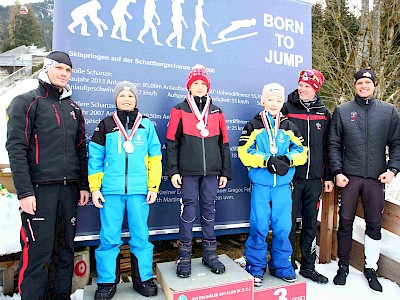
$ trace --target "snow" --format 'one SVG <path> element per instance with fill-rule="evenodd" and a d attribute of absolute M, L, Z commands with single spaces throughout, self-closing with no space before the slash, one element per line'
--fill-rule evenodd
<path fill-rule="evenodd" d="M 336 287 L 332 281 L 338 268 L 336 260 L 328 264 L 316 264 L 317 271 L 329 278 L 330 282 L 326 285 L 322 285 L 309 281 L 307 283 L 307 300 L 359 299 L 362 298 L 370 300 L 379 299 L 398 299 L 400 294 L 400 287 L 395 283 L 387 279 L 381 278 L 379 279 L 383 287 L 383 293 L 377 294 L 370 289 L 362 273 L 351 267 L 347 282 L 344 287 Z M 0 255 L 12 253 L 20 251 L 19 238 L 20 218 L 18 209 L 18 202 L 15 194 L 2 194 L 0 200 Z M 0 96 L 0 164 L 7 164 L 8 160 L 7 153 L 5 149 L 6 131 L 6 124 L 5 109 L 13 98 L 18 94 L 31 90 L 37 86 L 37 80 L 28 79 L 17 84 L 16 88 L 8 91 Z M 400 262 L 400 237 L 382 229 L 382 245 L 381 252 L 395 260 Z M 388 195 L 391 195 L 391 201 L 400 205 L 400 175 L 396 179 L 388 188 Z M 353 238 L 360 242 L 363 242 L 364 236 L 365 224 L 362 219 L 356 218 L 354 225 L 354 229 Z M 79 300 L 83 299 L 83 290 L 77 290 L 71 297 L 72 300 Z M 4 296 L 2 292 L 2 288 L 0 285 L 0 300 L 11 299 L 16 300 L 21 298 L 16 294 L 12 297 Z"/>

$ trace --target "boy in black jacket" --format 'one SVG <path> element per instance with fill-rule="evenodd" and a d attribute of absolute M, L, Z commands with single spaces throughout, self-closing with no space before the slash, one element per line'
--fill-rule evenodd
<path fill-rule="evenodd" d="M 220 108 L 214 105 L 208 94 L 210 87 L 210 79 L 203 65 L 195 65 L 190 72 L 187 79 L 187 88 L 189 92 L 185 101 L 172 108 L 166 137 L 167 143 L 167 168 L 166 172 L 175 188 L 181 188 L 182 194 L 179 228 L 179 254 L 177 266 L 177 276 L 182 277 L 189 277 L 191 273 L 192 226 L 195 219 L 195 209 L 197 201 L 199 201 L 203 239 L 203 263 L 213 272 L 218 274 L 225 272 L 225 267 L 218 259 L 216 252 L 216 239 L 214 234 L 215 214 L 215 202 L 218 188 L 223 188 L 231 178 L 231 165 L 228 135 L 224 115 Z"/>

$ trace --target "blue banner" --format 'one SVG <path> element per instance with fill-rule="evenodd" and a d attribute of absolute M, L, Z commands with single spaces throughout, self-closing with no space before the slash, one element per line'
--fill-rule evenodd
<path fill-rule="evenodd" d="M 285 87 L 287 94 L 296 88 L 299 70 L 311 67 L 311 4 L 304 1 L 274 1 L 248 0 L 244 1 L 212 0 L 169 0 L 67 1 L 55 0 L 53 49 L 66 51 L 71 57 L 74 69 L 70 81 L 73 92 L 73 100 L 79 104 L 85 115 L 87 138 L 88 142 L 99 121 L 116 110 L 112 94 L 116 83 L 125 79 L 136 83 L 139 91 L 138 107 L 141 112 L 149 117 L 154 123 L 165 153 L 165 138 L 170 109 L 186 97 L 186 76 L 194 64 L 203 64 L 207 69 L 211 79 L 210 94 L 214 103 L 224 111 L 229 133 L 232 160 L 233 178 L 224 189 L 219 190 L 216 206 L 216 224 L 234 228 L 248 223 L 249 213 L 250 185 L 247 173 L 237 156 L 237 144 L 243 127 L 260 109 L 260 94 L 264 83 L 279 82 Z M 167 177 L 163 176 L 160 193 L 155 204 L 151 206 L 149 224 L 151 230 L 172 229 L 175 233 L 178 226 L 180 191 L 173 188 Z M 98 235 L 100 225 L 97 209 L 90 203 L 78 210 L 78 236 Z"/>

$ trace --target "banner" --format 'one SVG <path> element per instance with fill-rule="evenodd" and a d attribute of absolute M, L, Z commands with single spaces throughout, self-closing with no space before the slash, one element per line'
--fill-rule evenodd
<path fill-rule="evenodd" d="M 128 79 L 136 84 L 139 92 L 138 107 L 140 112 L 151 119 L 155 126 L 163 148 L 163 162 L 165 166 L 165 135 L 171 108 L 184 100 L 187 93 L 186 78 L 191 68 L 197 63 L 206 66 L 211 79 L 210 95 L 214 103 L 222 109 L 226 118 L 229 134 L 232 160 L 233 178 L 224 189 L 219 190 L 216 205 L 216 228 L 234 228 L 248 226 L 249 212 L 250 186 L 246 169 L 237 157 L 237 147 L 242 128 L 260 109 L 260 94 L 265 83 L 278 82 L 284 86 L 287 94 L 296 88 L 299 70 L 311 67 L 311 4 L 303 1 L 274 1 L 248 0 L 244 1 L 212 0 L 169 0 L 67 1 L 55 0 L 53 49 L 68 52 L 73 62 L 73 73 L 69 82 L 73 92 L 73 99 L 83 109 L 86 123 L 86 137 L 88 142 L 99 121 L 116 110 L 112 94 L 116 83 Z M 174 189 L 167 177 L 163 176 L 161 187 L 156 203 L 152 205 L 149 221 L 151 233 L 155 234 L 177 232 L 179 215 L 180 190 Z M 99 232 L 99 222 L 98 209 L 90 203 L 78 210 L 78 240 L 88 239 Z"/>

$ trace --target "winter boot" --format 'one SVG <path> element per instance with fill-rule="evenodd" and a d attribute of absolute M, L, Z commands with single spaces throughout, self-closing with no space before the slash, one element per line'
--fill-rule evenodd
<path fill-rule="evenodd" d="M 339 263 L 339 268 L 337 272 L 337 274 L 334 278 L 333 281 L 335 285 L 342 285 L 342 286 L 346 284 L 346 279 L 349 273 L 349 267 L 346 265 L 340 265 Z"/>
<path fill-rule="evenodd" d="M 157 285 L 154 282 L 152 278 L 148 279 L 149 280 L 143 281 L 141 280 L 139 268 L 138 263 L 138 261 L 136 257 L 132 252 L 131 255 L 131 273 L 133 285 L 133 289 L 137 292 L 143 296 L 148 297 L 156 296 L 158 291 Z"/>
<path fill-rule="evenodd" d="M 314 268 L 310 269 L 303 269 L 301 268 L 299 272 L 299 274 L 306 278 L 310 279 L 315 282 L 317 283 L 324 284 L 328 283 L 328 278 L 321 274 L 317 272 Z"/>
<path fill-rule="evenodd" d="M 218 260 L 218 256 L 216 252 L 217 247 L 216 244 L 216 240 L 203 240 L 202 244 L 203 256 L 202 263 L 207 267 L 214 273 L 219 274 L 221 274 L 225 272 L 225 266 Z"/>
<path fill-rule="evenodd" d="M 178 243 L 179 251 L 178 258 L 177 262 L 176 271 L 177 276 L 184 278 L 186 278 L 190 277 L 191 273 L 191 260 L 192 244 L 191 242 L 185 243 L 180 242 Z"/>
<path fill-rule="evenodd" d="M 371 289 L 378 292 L 382 292 L 383 291 L 382 286 L 379 282 L 375 271 L 373 268 L 364 268 L 364 275 L 368 281 L 368 283 Z"/>
<path fill-rule="evenodd" d="M 94 300 L 107 300 L 112 299 L 116 291 L 116 284 L 114 283 L 99 283 L 95 292 Z"/>

